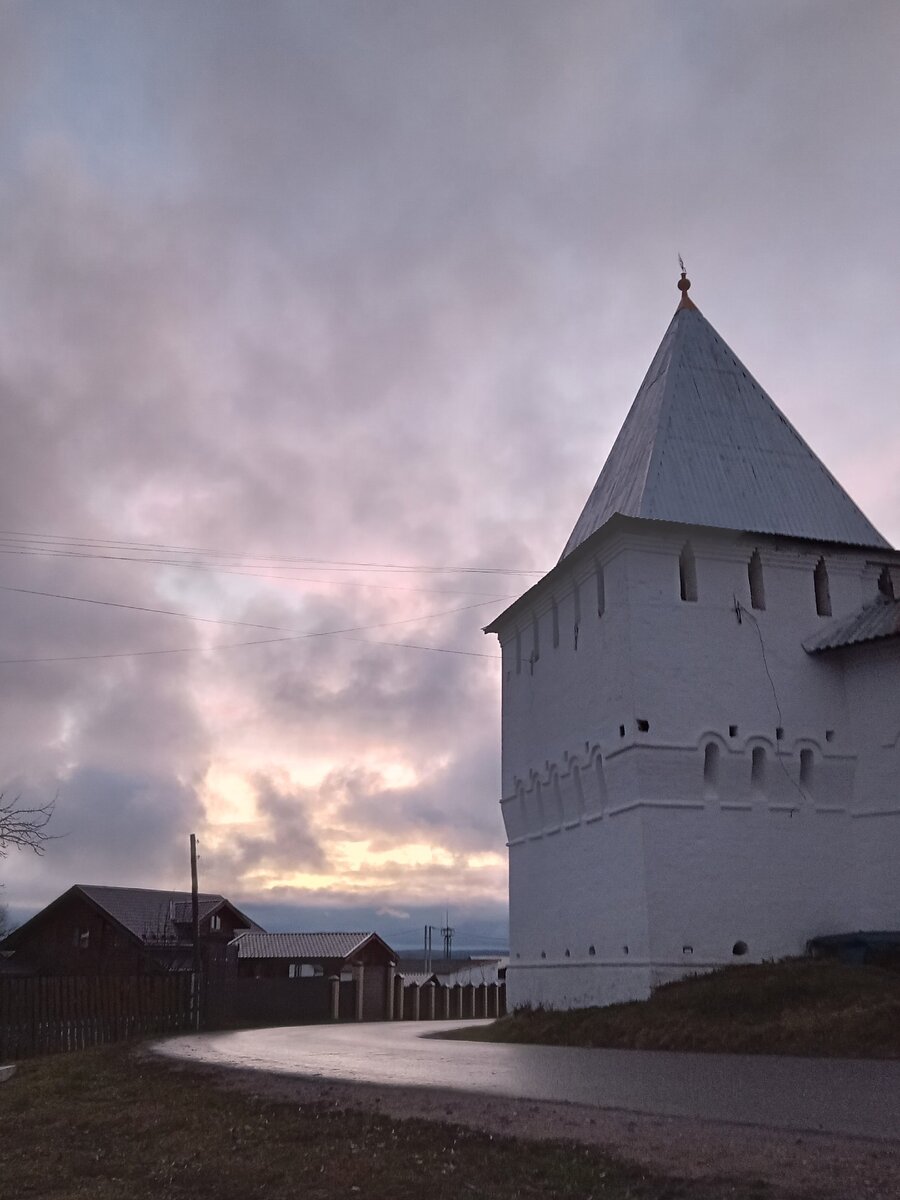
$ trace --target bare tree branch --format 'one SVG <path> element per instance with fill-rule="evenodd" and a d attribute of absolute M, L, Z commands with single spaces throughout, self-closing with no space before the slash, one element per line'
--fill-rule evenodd
<path fill-rule="evenodd" d="M 45 843 L 55 837 L 46 831 L 55 809 L 55 800 L 43 805 L 27 808 L 18 807 L 19 798 L 5 800 L 4 794 L 0 792 L 0 858 L 5 857 L 10 847 L 18 849 L 31 849 L 35 854 L 42 855 L 45 850 Z"/>

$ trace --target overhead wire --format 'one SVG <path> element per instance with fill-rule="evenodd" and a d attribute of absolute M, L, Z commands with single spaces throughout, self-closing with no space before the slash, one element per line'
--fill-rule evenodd
<path fill-rule="evenodd" d="M 495 597 L 490 600 L 418 616 L 327 630 L 304 631 L 266 624 L 205 617 L 178 611 L 129 604 L 87 597 L 0 585 L 0 590 L 10 592 L 168 616 L 206 623 L 246 627 L 285 633 L 286 637 L 253 639 L 230 643 L 220 643 L 210 646 L 196 646 L 72 655 L 34 656 L 0 659 L 0 665 L 13 665 L 100 660 L 177 654 L 206 653 L 248 646 L 303 640 L 331 636 L 344 636 L 355 633 L 426 621 L 482 607 L 497 602 L 507 597 Z M 364 641 L 368 644 L 380 644 L 481 658 L 499 658 L 495 655 L 442 647 L 382 642 L 369 639 L 351 639 Z"/>
<path fill-rule="evenodd" d="M 501 575 L 510 576 L 540 576 L 547 572 L 533 569 L 382 562 L 371 560 L 336 560 L 311 556 L 257 555 L 251 553 L 124 540 L 87 538 L 66 535 L 38 534 L 0 530 L 0 542 L 6 542 L 11 552 L 19 548 L 25 553 L 64 553 L 80 549 L 86 551 L 101 549 L 132 551 L 137 554 L 202 555 L 209 559 L 237 559 L 242 565 L 263 567 L 274 563 L 280 568 L 311 569 L 346 572 L 366 571 L 380 573 Z M 177 565 L 178 560 L 166 559 L 166 565 Z M 130 561 L 158 561 L 151 558 Z"/>
<path fill-rule="evenodd" d="M 204 572 L 208 574 L 260 579 L 264 581 L 279 581 L 311 584 L 329 587 L 337 586 L 441 595 L 489 595 L 485 592 L 468 589 L 427 588 L 375 583 L 367 580 L 315 579 L 304 576 L 273 574 L 266 570 L 239 570 L 210 563 L 141 557 L 135 558 L 123 555 L 78 553 L 52 550 L 47 551 L 4 548 L 0 545 L 0 554 L 23 556 L 39 556 L 59 558 L 130 562 L 148 565 L 159 565 Z"/>
<path fill-rule="evenodd" d="M 136 605 L 96 598 L 4 585 L 0 585 L 0 591 L 70 601 L 111 608 L 186 619 L 197 622 L 241 627 L 293 634 L 302 633 L 294 628 L 248 621 L 202 616 L 190 613 L 142 605 Z M 421 621 L 471 610 L 515 597 L 503 596 L 434 613 L 371 625 L 351 627 L 347 630 L 324 631 L 328 633 L 341 633 Z M 322 636 L 322 634 L 309 634 L 309 636 Z"/>
<path fill-rule="evenodd" d="M 264 556 L 170 544 L 5 530 L 0 532 L 0 554 L 139 563 L 277 581 L 455 595 L 479 595 L 487 598 L 477 603 L 410 618 L 313 632 L 256 622 L 209 617 L 146 605 L 131 604 L 39 589 L 0 585 L 2 591 L 181 618 L 203 623 L 264 630 L 288 635 L 282 638 L 265 638 L 213 645 L 73 655 L 39 656 L 2 659 L 0 665 L 97 660 L 169 654 L 207 653 L 224 649 L 325 636 L 346 636 L 352 633 L 430 620 L 514 598 L 481 592 L 416 587 L 334 578 L 334 574 L 421 575 L 457 574 L 462 575 L 507 576 L 537 575 L 541 572 L 491 567 L 465 567 L 322 559 L 312 557 Z M 373 641 L 369 643 L 495 659 L 495 655 L 443 647 Z M 277 574 L 272 571 L 307 571 L 312 568 L 332 575 L 326 579 Z"/>

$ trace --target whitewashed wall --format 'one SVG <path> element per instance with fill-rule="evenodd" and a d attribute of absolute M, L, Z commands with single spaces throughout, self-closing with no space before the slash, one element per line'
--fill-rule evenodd
<path fill-rule="evenodd" d="M 573 573 L 555 572 L 503 626 L 503 812 L 510 847 L 510 1003 L 569 1007 L 646 995 L 654 983 L 735 959 L 734 946 L 746 944 L 745 961 L 802 952 L 809 937 L 863 927 L 900 928 L 900 651 L 891 641 L 810 656 L 800 644 L 831 618 L 817 616 L 812 571 L 823 552 L 828 567 L 833 618 L 853 612 L 877 595 L 877 575 L 868 553 L 656 523 L 619 520 L 584 553 L 573 555 Z M 688 535 L 696 558 L 698 599 L 687 603 L 679 597 L 678 555 Z M 767 608 L 752 611 L 746 565 L 754 548 L 762 558 Z M 705 746 L 718 747 L 716 779 L 704 779 Z M 761 778 L 752 779 L 753 748 L 764 751 Z M 809 753 L 808 776 L 801 785 L 801 751 Z M 597 565 L 603 570 L 602 604 L 598 605 Z"/>

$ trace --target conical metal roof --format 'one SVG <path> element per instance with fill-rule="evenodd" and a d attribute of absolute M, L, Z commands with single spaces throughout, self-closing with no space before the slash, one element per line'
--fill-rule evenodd
<path fill-rule="evenodd" d="M 686 294 L 689 282 L 682 275 L 683 296 L 584 509 L 563 551 L 563 559 L 616 514 L 878 548 L 890 547 Z"/>

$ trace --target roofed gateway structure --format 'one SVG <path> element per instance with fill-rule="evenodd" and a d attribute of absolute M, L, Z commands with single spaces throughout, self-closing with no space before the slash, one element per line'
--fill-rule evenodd
<path fill-rule="evenodd" d="M 690 299 L 683 271 L 680 303 L 558 565 L 486 628 L 500 637 L 503 661 L 503 812 L 510 854 L 510 1003 L 570 1007 L 644 997 L 654 985 L 702 968 L 800 953 L 816 936 L 900 925 L 900 557 L 862 513 Z"/>

